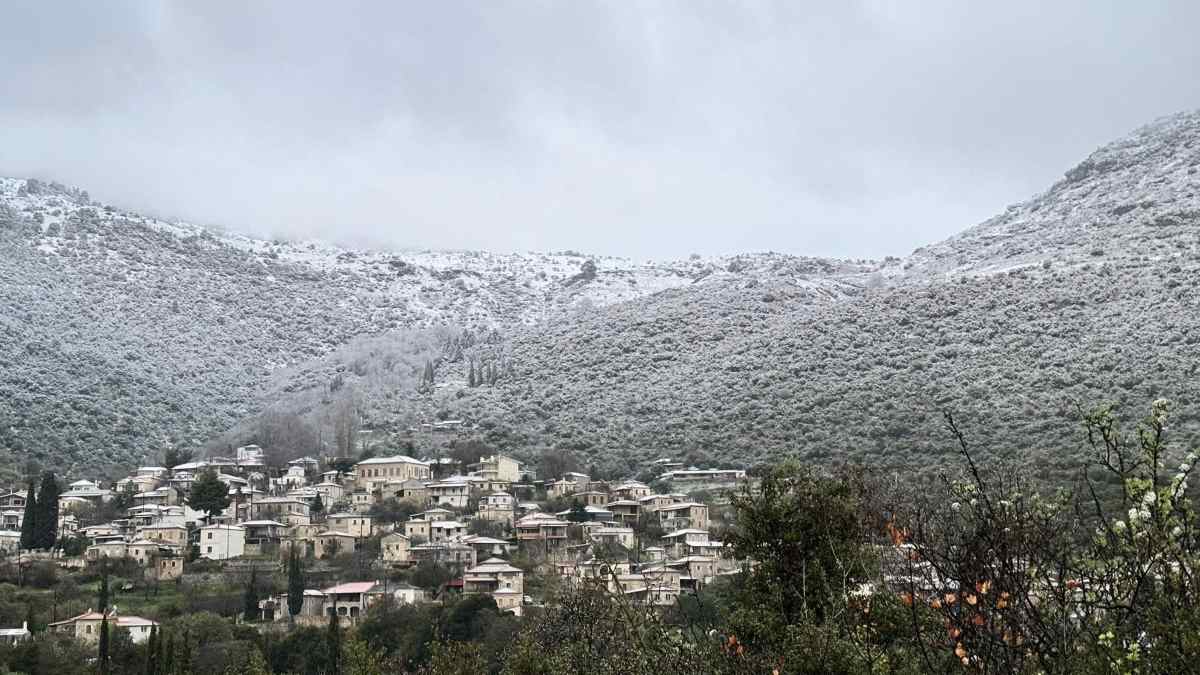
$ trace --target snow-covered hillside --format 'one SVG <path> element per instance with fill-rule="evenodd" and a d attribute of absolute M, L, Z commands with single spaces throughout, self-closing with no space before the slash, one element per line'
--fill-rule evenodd
<path fill-rule="evenodd" d="M 314 242 L 270 242 L 155 218 L 92 201 L 86 192 L 43 181 L 0 178 L 0 448 L 46 460 L 62 456 L 97 464 L 141 458 L 168 443 L 197 444 L 261 409 L 280 372 L 293 390 L 322 384 L 307 375 L 326 371 L 325 357 L 336 358 L 353 340 L 399 331 L 452 327 L 482 334 L 504 334 L 519 326 L 547 325 L 607 306 L 674 289 L 705 286 L 733 279 L 783 279 L 813 287 L 824 301 L 854 294 L 877 266 L 869 262 L 838 262 L 769 253 L 652 263 L 568 254 L 413 251 L 387 252 L 352 251 Z"/>
<path fill-rule="evenodd" d="M 880 263 L 758 254 L 649 263 L 574 254 L 346 250 L 317 242 L 270 242 L 152 218 L 93 202 L 82 191 L 24 179 L 0 179 L 0 456 L 96 466 L 140 460 L 170 443 L 195 446 L 252 435 L 260 413 L 299 415 L 318 428 L 347 407 L 366 425 L 385 432 L 440 413 L 480 423 L 492 440 L 518 452 L 544 446 L 577 448 L 625 470 L 653 453 L 763 461 L 786 452 L 815 458 L 892 456 L 919 463 L 937 452 L 937 409 L 951 406 L 1001 430 L 995 445 L 1013 456 L 1066 451 L 1069 438 L 1044 436 L 1074 404 L 1168 396 L 1193 409 L 1179 417 L 1188 438 L 1200 438 L 1197 346 L 1200 342 L 1200 113 L 1167 117 L 1094 153 L 1047 191 L 947 241 Z M 474 367 L 487 368 L 488 385 L 468 387 Z M 435 383 L 416 387 L 428 361 L 434 364 Z"/>
<path fill-rule="evenodd" d="M 989 274 L 1024 268 L 1063 268 L 1106 262 L 1123 263 L 1191 258 L 1200 252 L 1200 232 L 1195 225 L 1200 218 L 1200 110 L 1163 118 L 1093 153 L 1044 193 L 1007 208 L 1004 212 L 945 241 L 919 249 L 901 263 L 903 274 L 888 269 L 888 275 L 924 282 L 967 274 Z"/>
<path fill-rule="evenodd" d="M 173 236 L 175 245 L 239 257 L 266 282 L 280 282 L 275 270 L 288 267 L 292 273 L 327 280 L 331 285 L 354 290 L 347 302 L 377 329 L 440 325 L 532 325 L 550 320 L 578 305 L 603 306 L 732 275 L 751 277 L 767 275 L 816 280 L 831 276 L 861 277 L 876 267 L 871 261 L 839 262 L 772 254 L 753 254 L 679 260 L 638 262 L 627 258 L 591 256 L 573 252 L 496 254 L 477 251 L 364 251 L 344 249 L 321 242 L 269 241 L 215 231 L 183 222 L 170 222 L 91 202 L 84 191 L 34 180 L 0 178 L 0 204 L 38 225 L 26 241 L 48 257 L 87 257 L 113 274 L 145 275 L 149 264 L 135 245 L 151 232 Z M 206 262 L 201 255 L 191 265 L 201 268 Z"/>

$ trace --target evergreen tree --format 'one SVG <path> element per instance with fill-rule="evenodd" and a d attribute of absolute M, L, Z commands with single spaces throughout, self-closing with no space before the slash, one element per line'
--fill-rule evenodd
<path fill-rule="evenodd" d="M 190 636 L 190 630 L 185 629 L 177 654 L 177 672 L 185 675 L 192 672 L 192 654 Z"/>
<path fill-rule="evenodd" d="M 340 674 L 341 652 L 341 643 L 342 639 L 340 625 L 335 603 L 334 611 L 331 613 L 327 637 L 327 651 L 329 660 L 330 668 L 329 672 L 335 675 Z"/>
<path fill-rule="evenodd" d="M 110 639 L 109 626 L 107 622 L 109 598 L 109 580 L 107 564 L 102 557 L 101 562 L 101 575 L 98 593 L 98 610 L 102 616 L 99 638 L 98 661 L 99 672 L 103 675 L 107 675 L 109 671 L 109 659 Z"/>
<path fill-rule="evenodd" d="M 203 472 L 193 483 L 187 499 L 188 505 L 195 510 L 205 512 L 211 517 L 218 515 L 231 504 L 227 485 L 219 480 L 215 471 L 210 469 Z"/>
<path fill-rule="evenodd" d="M 181 464 L 191 461 L 193 454 L 191 450 L 183 450 L 171 447 L 164 451 L 164 466 L 169 469 Z"/>
<path fill-rule="evenodd" d="M 30 549 L 34 548 L 36 541 L 38 506 L 36 496 L 36 486 L 33 478 L 30 478 L 27 489 L 27 495 L 21 530 L 21 543 L 20 545 L 22 549 Z"/>
<path fill-rule="evenodd" d="M 475 369 L 474 360 L 472 359 L 469 366 L 468 383 L 468 387 L 472 388 L 476 387 L 477 382 L 476 377 Z"/>
<path fill-rule="evenodd" d="M 288 567 L 288 581 L 287 602 L 290 622 L 294 623 L 294 618 L 302 610 L 304 598 L 304 589 L 305 583 L 300 562 L 299 552 L 296 543 L 291 548 Z"/>
<path fill-rule="evenodd" d="M 174 669 L 176 646 L 175 636 L 173 632 L 167 634 L 166 640 L 160 640 L 163 646 L 161 660 L 160 662 L 162 675 L 174 675 Z"/>
<path fill-rule="evenodd" d="M 576 499 L 572 504 L 571 508 L 567 516 L 567 520 L 571 522 L 580 523 L 590 520 L 590 516 L 585 507 Z"/>
<path fill-rule="evenodd" d="M 98 593 L 98 611 L 104 614 L 107 610 L 109 602 L 109 580 L 107 562 L 102 556 L 101 561 L 101 575 Z"/>
<path fill-rule="evenodd" d="M 315 498 L 310 507 L 313 514 L 319 514 L 323 513 L 324 509 L 324 504 L 319 493 Z"/>
<path fill-rule="evenodd" d="M 244 596 L 243 619 L 248 622 L 257 620 L 260 616 L 259 599 L 257 584 L 256 570 L 252 569 L 250 577 Z"/>
<path fill-rule="evenodd" d="M 34 532 L 34 540 L 35 548 L 48 550 L 53 549 L 57 541 L 58 531 L 59 501 L 61 490 L 55 475 L 52 471 L 46 471 L 43 476 L 37 504 L 37 520 Z"/>
<path fill-rule="evenodd" d="M 159 638 L 157 630 L 157 626 L 152 625 L 147 643 L 146 652 L 147 656 L 145 670 L 146 675 L 160 675 L 159 664 L 159 658 L 160 654 L 159 645 Z"/>
<path fill-rule="evenodd" d="M 109 659 L 110 637 L 109 625 L 107 619 L 107 614 L 105 614 L 100 625 L 98 656 L 98 664 L 101 675 L 107 675 L 109 671 Z"/>

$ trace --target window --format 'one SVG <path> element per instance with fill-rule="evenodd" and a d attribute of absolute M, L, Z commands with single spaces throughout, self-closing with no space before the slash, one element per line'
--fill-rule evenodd
<path fill-rule="evenodd" d="M 212 546 L 208 546 L 206 552 L 208 553 L 212 553 Z"/>

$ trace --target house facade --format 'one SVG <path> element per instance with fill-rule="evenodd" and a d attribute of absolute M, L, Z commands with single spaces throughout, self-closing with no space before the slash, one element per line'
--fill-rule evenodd
<path fill-rule="evenodd" d="M 383 457 L 375 457 L 360 462 L 355 466 L 356 480 L 357 487 L 370 491 L 381 489 L 390 480 L 405 480 L 410 479 L 427 480 L 431 478 L 431 470 L 429 464 L 404 455 Z"/>
<path fill-rule="evenodd" d="M 208 559 L 219 560 L 234 558 L 244 555 L 246 534 L 245 529 L 239 526 L 224 524 L 215 524 L 199 528 L 199 548 L 200 556 Z"/>

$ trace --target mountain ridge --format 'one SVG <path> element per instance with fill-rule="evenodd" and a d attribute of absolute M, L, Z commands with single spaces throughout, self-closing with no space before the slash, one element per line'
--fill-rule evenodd
<path fill-rule="evenodd" d="M 0 453 L 47 462 L 63 457 L 91 466 L 133 462 L 156 455 L 168 444 L 198 446 L 272 403 L 263 399 L 277 373 L 338 352 L 356 339 L 393 331 L 431 330 L 452 326 L 480 334 L 517 325 L 554 322 L 579 312 L 672 288 L 710 284 L 724 278 L 768 276 L 821 277 L 843 270 L 861 276 L 875 269 L 874 263 L 837 262 L 775 254 L 754 254 L 639 264 L 626 259 L 565 253 L 496 255 L 477 252 L 361 252 L 313 243 L 269 242 L 151 218 L 93 202 L 83 190 L 27 179 L 0 179 L 0 374 Z M 828 284 L 827 293 L 838 294 L 845 284 Z"/>
<path fill-rule="evenodd" d="M 1104 398 L 1130 400 L 1172 393 L 1183 402 L 1195 401 L 1194 360 L 1177 354 L 1200 337 L 1192 296 L 1200 273 L 1200 113 L 1184 113 L 1157 121 L 1093 153 L 1049 189 L 956 236 L 886 261 L 838 261 L 763 253 L 640 264 L 625 259 L 553 254 L 350 251 L 310 242 L 268 242 L 155 219 L 93 203 L 83 191 L 27 180 L 0 179 L 0 335 L 4 339 L 0 445 L 13 459 L 70 460 L 91 468 L 150 457 L 169 444 L 195 446 L 254 437 L 254 418 L 268 408 L 327 425 L 332 410 L 350 399 L 365 426 L 395 433 L 419 419 L 453 415 L 479 422 L 489 440 L 515 453 L 549 446 L 576 449 L 619 471 L 633 470 L 652 453 L 750 464 L 788 453 L 818 460 L 896 456 L 896 463 L 925 464 L 938 453 L 935 410 L 948 406 L 981 416 L 989 405 L 1014 422 L 997 450 L 1016 457 L 1029 454 L 1014 439 L 1048 430 L 1070 406 Z M 484 387 L 469 387 L 467 370 L 483 364 L 503 364 L 501 376 Z M 437 363 L 435 387 L 422 391 L 419 372 L 428 361 Z M 1129 341 L 1144 351 L 1151 378 L 1131 361 Z M 1153 335 L 1138 335 L 1122 321 L 1156 321 Z M 1048 445 L 1061 451 L 1069 441 L 1057 436 Z"/>

